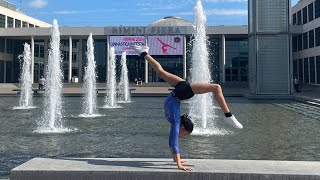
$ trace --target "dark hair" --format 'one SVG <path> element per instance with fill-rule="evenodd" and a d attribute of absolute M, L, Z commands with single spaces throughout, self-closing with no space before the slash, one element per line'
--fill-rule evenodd
<path fill-rule="evenodd" d="M 187 114 L 185 114 L 181 116 L 181 126 L 183 126 L 185 130 L 191 133 L 192 133 L 194 124 L 193 123 L 190 118 Z"/>

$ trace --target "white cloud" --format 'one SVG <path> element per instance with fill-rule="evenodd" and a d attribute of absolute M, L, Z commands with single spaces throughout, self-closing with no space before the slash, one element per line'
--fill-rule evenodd
<path fill-rule="evenodd" d="M 242 3 L 243 2 L 247 2 L 247 0 L 205 0 L 205 2 L 210 3 L 215 3 L 230 2 L 238 2 Z"/>
<path fill-rule="evenodd" d="M 30 6 L 28 7 L 35 8 L 39 9 L 44 7 L 47 6 L 48 2 L 45 0 L 32 0 L 28 5 Z"/>

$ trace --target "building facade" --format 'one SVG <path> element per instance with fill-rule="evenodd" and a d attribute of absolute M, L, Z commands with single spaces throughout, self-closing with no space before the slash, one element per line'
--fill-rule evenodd
<path fill-rule="evenodd" d="M 212 75 L 214 81 L 220 83 L 250 85 L 253 93 L 268 94 L 270 89 L 281 89 L 280 95 L 290 93 L 292 77 L 298 77 L 303 83 L 320 84 L 320 0 L 301 0 L 291 9 L 289 1 L 281 0 L 281 5 L 272 6 L 266 1 L 254 1 L 265 7 L 271 7 L 268 9 L 259 7 L 248 0 L 249 16 L 249 26 L 207 26 L 207 33 Z M 89 33 L 93 33 L 97 71 L 97 82 L 106 82 L 107 67 L 110 47 L 126 48 L 120 45 L 126 41 L 135 38 L 151 47 L 159 46 L 157 39 L 179 42 L 179 53 L 160 53 L 155 51 L 153 55 L 165 69 L 188 80 L 190 74 L 192 39 L 193 29 L 190 22 L 176 17 L 167 17 L 145 26 L 134 26 L 126 27 L 122 26 L 110 27 L 60 27 L 61 41 L 61 49 L 63 61 L 62 66 L 65 83 L 71 83 L 76 76 L 82 82 L 84 74 L 84 68 L 86 64 L 86 43 Z M 45 74 L 45 69 L 48 59 L 48 51 L 51 35 L 51 25 L 28 16 L 16 10 L 15 6 L 4 1 L 0 0 L 0 83 L 19 83 L 20 63 L 18 56 L 23 53 L 23 45 L 26 41 L 31 45 L 33 81 L 37 82 L 40 76 Z M 158 82 L 162 81 L 144 60 L 139 60 L 136 55 L 128 54 L 127 59 L 130 82 L 139 79 L 145 82 Z M 267 56 L 261 60 L 266 53 L 270 53 L 266 47 L 259 50 L 261 54 L 257 55 L 256 45 L 268 47 L 274 46 L 273 50 L 280 50 L 286 53 L 289 48 L 289 54 L 275 57 L 269 62 Z M 280 69 L 286 66 L 286 71 L 281 71 L 282 81 L 275 77 L 264 75 L 265 70 L 271 70 Z M 274 87 L 275 78 L 279 80 L 279 87 Z M 254 74 L 250 75 L 249 70 L 253 68 Z M 252 64 L 259 61 L 264 63 Z M 119 52 L 116 59 L 120 59 Z M 256 57 L 252 61 L 249 57 Z M 260 80 L 254 78 L 259 76 Z M 263 49 L 267 52 L 262 52 Z"/>
<path fill-rule="evenodd" d="M 14 45 L 17 44 L 16 40 L 11 38 L 7 38 L 6 36 L 1 34 L 0 37 L 0 83 L 11 82 L 18 82 L 20 71 L 20 64 L 18 59 L 15 53 L 17 50 L 17 48 L 23 48 L 22 45 L 16 46 Z M 2 0 L 0 0 L 0 29 L 4 29 L 8 30 L 13 29 L 23 29 L 24 31 L 28 31 L 28 29 L 45 28 L 51 27 L 51 25 L 47 23 L 33 18 L 28 16 L 17 10 L 15 5 Z M 32 50 L 33 54 L 36 47 L 37 49 L 40 46 L 34 45 Z M 23 43 L 26 38 L 22 38 L 20 43 Z"/>
<path fill-rule="evenodd" d="M 292 32 L 292 45 L 293 67 L 293 77 L 296 77 L 300 82 L 310 84 L 320 84 L 320 0 L 300 0 L 292 9 L 292 25 L 293 23 Z"/>
<path fill-rule="evenodd" d="M 193 30 L 190 22 L 177 17 L 166 17 L 147 26 L 135 26 L 127 27 L 123 26 L 111 27 L 90 27 L 70 28 L 64 27 L 60 28 L 61 40 L 62 67 L 64 74 L 64 82 L 69 83 L 76 77 L 80 83 L 83 79 L 84 67 L 86 64 L 86 42 L 89 34 L 92 32 L 94 41 L 95 51 L 95 58 L 97 66 L 97 82 L 106 82 L 107 67 L 110 47 L 115 47 L 118 61 L 120 58 L 122 50 L 127 51 L 127 65 L 129 73 L 129 81 L 140 79 L 145 82 L 161 82 L 162 80 L 149 66 L 145 60 L 137 59 L 137 55 L 128 53 L 128 43 L 134 43 L 147 44 L 150 48 L 150 54 L 154 56 L 166 70 L 188 80 L 191 61 L 192 38 Z M 247 79 L 248 51 L 247 26 L 208 26 L 207 31 L 213 81 L 221 83 L 236 83 L 247 84 Z M 13 43 L 5 45 L 11 47 L 13 51 L 7 51 L 8 47 L 2 50 L 11 56 L 6 60 L 10 62 L 6 66 L 6 72 L 1 72 L 0 77 L 2 83 L 15 83 L 19 81 L 20 68 L 18 56 L 23 53 L 23 42 L 31 43 L 33 64 L 33 81 L 37 82 L 40 76 L 44 75 L 48 57 L 49 41 L 51 37 L 51 28 L 41 28 L 26 29 L 16 28 L 0 28 L 0 34 L 1 38 Z M 172 45 L 177 51 L 171 53 L 169 47 L 167 52 L 160 51 L 163 47 L 163 42 Z M 120 67 L 116 72 L 120 72 Z M 117 62 L 119 67 L 120 61 Z"/>
<path fill-rule="evenodd" d="M 252 94 L 259 95 L 288 95 L 292 94 L 291 71 L 291 56 L 290 13 L 290 9 L 291 5 L 289 0 L 268 1 L 262 0 L 248 0 L 249 8 L 249 15 L 248 19 L 249 25 L 249 65 L 250 89 Z"/>

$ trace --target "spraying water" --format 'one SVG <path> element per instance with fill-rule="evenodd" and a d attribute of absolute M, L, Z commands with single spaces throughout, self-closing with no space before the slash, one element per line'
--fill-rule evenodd
<path fill-rule="evenodd" d="M 63 76 L 61 68 L 61 64 L 62 60 L 60 52 L 60 32 L 59 32 L 57 20 L 53 20 L 52 35 L 50 42 L 50 46 L 48 60 L 47 72 L 46 74 L 47 84 L 45 92 L 44 105 L 44 116 L 40 125 L 38 132 L 45 133 L 59 133 L 68 131 L 70 130 L 63 127 L 62 116 L 62 80 Z"/>
<path fill-rule="evenodd" d="M 211 77 L 209 66 L 209 55 L 207 47 L 206 28 L 206 16 L 200 0 L 198 0 L 194 9 L 194 36 L 192 54 L 191 83 L 210 83 Z M 214 116 L 214 108 L 212 100 L 212 93 L 207 93 L 205 94 L 195 95 L 189 103 L 190 109 L 189 115 L 191 116 L 194 121 L 196 128 L 200 128 L 200 131 L 206 131 L 209 124 L 207 120 L 213 120 Z"/>
<path fill-rule="evenodd" d="M 120 100 L 122 102 L 130 102 L 131 100 L 129 89 L 128 71 L 126 63 L 126 52 L 123 52 L 121 58 L 121 74 L 119 86 L 120 88 L 120 95 L 121 93 Z"/>
<path fill-rule="evenodd" d="M 26 43 L 24 45 L 24 49 L 23 56 L 19 56 L 20 61 L 24 61 L 22 63 L 22 72 L 20 76 L 20 86 L 21 90 L 19 102 L 19 107 L 15 107 L 14 109 L 27 109 L 34 108 L 32 105 L 32 86 L 31 67 L 31 56 L 30 45 Z M 23 58 L 23 60 L 21 59 L 20 58 Z"/>
<path fill-rule="evenodd" d="M 94 58 L 94 48 L 92 34 L 91 32 L 90 34 L 87 41 L 87 54 L 86 52 L 87 58 L 87 65 L 85 69 L 84 84 L 85 92 L 86 90 L 85 99 L 83 105 L 84 114 L 80 115 L 85 117 L 89 116 L 95 116 L 97 113 L 96 101 L 97 97 L 96 90 L 96 70 L 95 72 L 96 64 Z"/>
<path fill-rule="evenodd" d="M 115 51 L 114 47 L 111 47 L 110 50 L 109 62 L 108 69 L 107 86 L 107 90 L 106 103 L 105 107 L 108 108 L 116 108 L 118 107 L 116 101 L 116 65 L 115 61 L 116 57 L 115 55 Z"/>

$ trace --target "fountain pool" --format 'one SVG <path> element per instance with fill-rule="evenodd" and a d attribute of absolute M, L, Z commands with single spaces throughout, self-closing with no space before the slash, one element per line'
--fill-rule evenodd
<path fill-rule="evenodd" d="M 162 104 L 165 98 L 132 98 L 133 103 L 123 104 L 123 108 L 113 109 L 103 109 L 104 103 L 104 97 L 97 97 L 97 103 L 100 114 L 104 114 L 104 117 L 82 118 L 78 116 L 81 112 L 80 98 L 72 97 L 63 97 L 63 104 L 65 108 L 63 118 L 66 127 L 77 129 L 68 133 L 46 134 L 36 133 L 37 123 L 41 118 L 43 103 L 42 97 L 34 97 L 34 105 L 39 108 L 34 109 L 15 111 L 9 105 L 13 105 L 18 101 L 18 97 L 2 97 L 0 105 L 0 140 L 1 144 L 0 159 L 0 179 L 8 177 L 11 169 L 35 157 L 79 157 L 140 157 L 169 158 L 168 138 L 170 125 L 163 116 Z M 205 135 L 194 135 L 180 139 L 181 158 L 220 159 L 253 159 L 276 160 L 320 160 L 319 150 L 320 146 L 320 108 L 292 101 L 254 101 L 243 98 L 231 98 L 225 98 L 233 112 L 244 126 L 243 130 L 232 129 L 223 122 L 221 111 L 217 111 L 217 125 L 219 131 Z M 187 112 L 187 104 L 183 103 L 181 113 Z"/>

